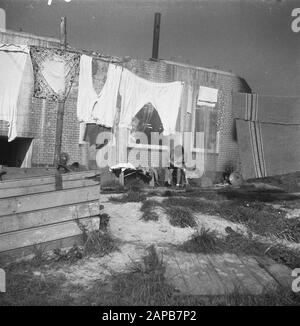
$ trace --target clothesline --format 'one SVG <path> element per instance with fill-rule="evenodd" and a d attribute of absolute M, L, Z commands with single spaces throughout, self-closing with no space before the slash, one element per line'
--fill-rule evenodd
<path fill-rule="evenodd" d="M 105 55 L 104 55 L 101 53 L 95 51 L 91 51 L 82 49 L 80 50 L 69 47 L 64 51 L 66 51 L 79 54 L 83 54 L 88 55 L 93 57 L 93 59 L 116 64 L 118 63 L 121 64 L 130 61 L 130 59 L 129 58 L 124 60 L 124 59 L 122 60 L 121 58 L 113 56 Z"/>
<path fill-rule="evenodd" d="M 87 123 L 93 121 L 111 128 L 114 123 L 116 113 L 118 93 L 121 95 L 121 108 L 119 125 L 128 128 L 131 126 L 132 119 L 141 108 L 148 103 L 152 103 L 158 112 L 164 126 L 164 133 L 169 134 L 174 133 L 179 110 L 184 82 L 180 81 L 168 82 L 153 82 L 138 76 L 126 68 L 117 65 L 109 64 L 106 81 L 100 93 L 96 94 L 93 84 L 92 77 L 92 57 L 86 55 L 82 55 L 80 61 L 80 67 L 77 108 L 77 114 L 79 121 Z"/>
<path fill-rule="evenodd" d="M 129 59 L 120 60 L 120 58 L 108 56 L 94 52 L 69 48 L 65 49 L 58 47 L 21 46 L 17 45 L 0 45 L 1 52 L 6 53 L 5 49 L 15 55 L 19 53 L 26 53 L 33 66 L 34 80 L 34 97 L 57 101 L 66 101 L 78 72 L 79 63 L 85 58 L 89 58 L 83 69 L 80 65 L 77 109 L 78 120 L 86 123 L 91 120 L 111 128 L 114 124 L 118 94 L 121 95 L 120 125 L 130 128 L 133 116 L 147 103 L 152 103 L 158 112 L 164 126 L 164 132 L 168 134 L 174 132 L 182 96 L 184 81 L 162 82 L 154 82 L 139 76 L 131 71 L 125 64 Z M 92 64 L 93 59 L 109 63 L 105 84 L 98 95 L 93 87 Z M 200 87 L 199 94 L 201 105 L 214 106 L 217 101 L 218 90 L 206 87 Z M 8 110 L 8 106 L 3 106 L 2 111 L 14 114 L 4 119 L 10 122 L 10 126 L 15 126 L 12 116 L 16 118 L 16 113 L 12 113 L 16 108 Z M 3 72 L 8 70 L 8 64 L 2 67 Z M 84 71 L 85 80 L 81 80 L 80 74 Z M 19 73 L 21 79 L 23 72 L 23 68 Z M 14 96 L 17 100 L 18 91 Z M 87 92 L 82 97 L 82 91 Z M 192 97 L 193 91 L 188 94 Z M 191 98 L 189 105 L 192 106 Z"/>

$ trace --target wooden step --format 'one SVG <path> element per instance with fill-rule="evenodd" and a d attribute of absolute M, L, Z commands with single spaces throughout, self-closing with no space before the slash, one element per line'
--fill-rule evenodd
<path fill-rule="evenodd" d="M 73 236 L 78 235 L 82 233 L 75 220 L 46 226 L 7 233 L 0 235 L 0 252 L 3 252 L 32 245 L 39 244 L 46 242 L 64 238 Z M 78 220 L 88 229 L 86 230 L 91 231 L 99 229 L 100 217 L 89 217 Z"/>
<path fill-rule="evenodd" d="M 28 177 L 20 179 L 9 180 L 0 182 L 0 189 L 14 188 L 23 187 L 29 187 L 44 184 L 48 184 L 55 183 L 55 175 L 53 174 L 54 175 L 49 175 L 33 177 Z M 74 172 L 63 174 L 62 175 L 62 181 L 81 180 L 87 178 L 91 178 L 99 173 L 99 171 L 97 170 L 88 170 L 90 171 Z"/>
<path fill-rule="evenodd" d="M 16 214 L 5 216 L 0 217 L 0 234 L 16 231 L 37 227 L 64 222 L 76 219 L 99 215 L 100 214 L 99 203 L 98 199 L 94 201 L 76 204 L 50 208 L 34 211 Z"/>
<path fill-rule="evenodd" d="M 60 206 L 68 205 L 90 201 L 99 199 L 100 195 L 100 185 L 93 185 L 84 187 L 55 191 L 46 192 L 38 194 L 33 194 L 15 197 L 9 197 L 4 199 L 0 199 L 0 216 L 3 216 L 21 213 L 33 211 L 55 207 Z"/>

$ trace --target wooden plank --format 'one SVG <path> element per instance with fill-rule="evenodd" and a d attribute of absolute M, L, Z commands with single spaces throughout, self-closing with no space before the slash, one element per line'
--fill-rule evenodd
<path fill-rule="evenodd" d="M 48 175 L 41 177 L 42 176 L 35 177 L 31 177 L 19 179 L 9 180 L 0 182 L 0 189 L 14 188 L 21 187 L 26 187 L 43 184 L 55 183 L 55 178 L 54 174 L 52 175 Z M 77 180 L 83 179 L 95 176 L 100 171 L 96 170 L 88 170 L 90 171 L 85 171 L 70 173 L 62 174 L 62 178 L 64 181 Z"/>
<path fill-rule="evenodd" d="M 55 189 L 55 184 L 54 182 L 52 183 L 35 185 L 15 188 L 0 189 L 0 198 L 14 197 L 17 196 L 31 194 L 47 192 L 56 190 Z M 67 180 L 63 181 L 63 189 L 67 189 L 88 186 L 98 184 L 99 184 L 99 182 L 92 179 L 81 179 L 77 180 Z"/>
<path fill-rule="evenodd" d="M 100 213 L 99 202 L 100 201 L 96 200 L 95 201 L 71 205 L 62 206 L 29 212 L 6 216 L 0 217 L 0 234 L 32 228 L 58 223 L 65 222 L 70 220 L 74 220 L 74 218 L 82 218 L 86 217 L 95 216 Z"/>
<path fill-rule="evenodd" d="M 269 273 L 278 283 L 281 286 L 285 288 L 291 288 L 291 286 L 293 279 L 291 272 L 292 272 L 290 268 L 284 265 L 276 263 L 275 261 L 267 257 L 255 257 L 256 261 L 258 262 L 259 266 Z"/>
<path fill-rule="evenodd" d="M 55 249 L 64 249 L 72 247 L 74 245 L 83 245 L 83 239 L 81 234 L 69 237 L 45 242 L 37 245 L 33 245 L 25 247 L 15 249 L 3 252 L 0 252 L 0 266 L 5 267 L 5 265 L 15 261 L 27 259 L 32 259 L 34 256 L 37 248 L 43 252 L 44 254 L 49 253 Z"/>
<path fill-rule="evenodd" d="M 3 216 L 20 213 L 33 211 L 43 209 L 65 205 L 80 203 L 99 199 L 100 193 L 100 185 L 93 185 L 95 186 L 90 186 L 57 191 L 54 191 L 37 194 L 33 194 L 16 197 L 11 197 L 3 199 L 0 199 L 0 216 Z"/>
<path fill-rule="evenodd" d="M 75 221 L 70 221 L 36 228 L 14 232 L 4 234 L 0 235 L 0 252 L 3 252 L 32 245 L 60 239 L 77 235 L 82 233 Z M 99 217 L 92 217 L 79 220 L 81 221 L 79 222 L 86 226 L 89 231 L 95 230 L 99 228 L 99 223 L 100 221 Z"/>

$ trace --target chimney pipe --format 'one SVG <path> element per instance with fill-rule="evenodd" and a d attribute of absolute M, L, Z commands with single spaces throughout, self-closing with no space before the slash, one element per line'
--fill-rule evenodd
<path fill-rule="evenodd" d="M 66 17 L 61 17 L 60 30 L 60 43 L 61 49 L 66 49 L 67 47 L 67 33 L 66 28 L 67 21 Z"/>
<path fill-rule="evenodd" d="M 152 59 L 157 60 L 158 60 L 159 41 L 160 31 L 160 25 L 161 17 L 161 13 L 155 13 L 154 22 L 153 39 L 152 55 Z"/>

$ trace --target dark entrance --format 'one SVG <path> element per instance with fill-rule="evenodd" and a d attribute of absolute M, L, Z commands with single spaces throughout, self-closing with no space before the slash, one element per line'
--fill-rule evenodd
<path fill-rule="evenodd" d="M 23 162 L 30 147 L 32 140 L 32 138 L 17 138 L 11 142 L 8 142 L 8 138 L 4 136 L 0 136 L 0 165 L 2 165 L 12 167 L 21 167 Z"/>

